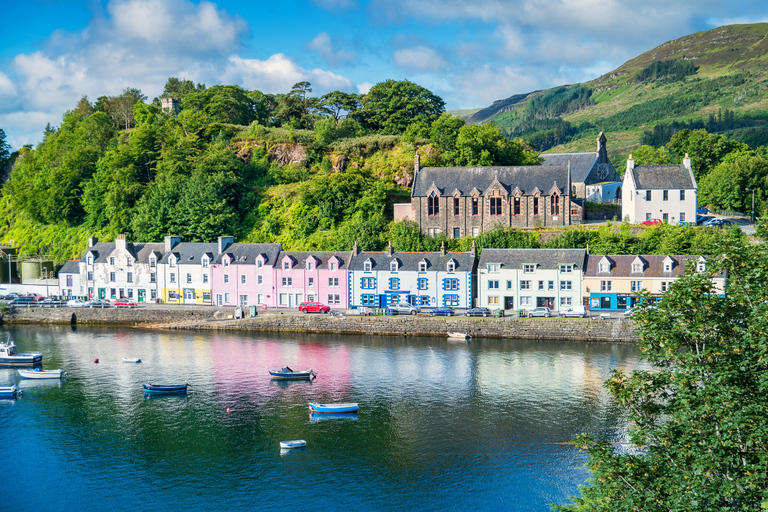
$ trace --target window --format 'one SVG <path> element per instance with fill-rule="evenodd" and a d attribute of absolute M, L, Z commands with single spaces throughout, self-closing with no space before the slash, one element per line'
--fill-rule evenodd
<path fill-rule="evenodd" d="M 263 262 L 260 258 L 258 261 L 257 259 L 257 268 L 262 268 L 263 266 Z"/>
<path fill-rule="evenodd" d="M 506 289 L 508 290 L 512 290 L 513 282 L 512 280 L 507 280 L 506 283 Z"/>
<path fill-rule="evenodd" d="M 685 190 L 680 190 L 680 200 L 683 201 L 685 200 Z"/>
<path fill-rule="evenodd" d="M 223 280 L 224 284 L 230 283 L 229 282 L 229 276 L 228 274 L 224 274 L 223 276 Z"/>
<path fill-rule="evenodd" d="M 451 273 L 455 271 L 455 262 L 453 261 L 449 261 L 447 264 L 447 272 Z"/>
<path fill-rule="evenodd" d="M 330 270 L 333 271 L 337 270 L 337 263 L 335 262 L 331 262 L 330 265 Z"/>
<path fill-rule="evenodd" d="M 150 292 L 150 297 L 153 301 L 154 300 L 157 298 L 157 292 L 155 289 L 151 289 Z"/>
<path fill-rule="evenodd" d="M 476 198 L 472 198 L 472 215 L 478 215 L 479 213 L 479 202 L 478 198 L 474 197 Z"/>
<path fill-rule="evenodd" d="M 631 281 L 631 291 L 634 292 L 640 292 L 643 288 L 643 286 L 642 281 Z"/>
<path fill-rule="evenodd" d="M 428 289 L 428 279 L 424 278 L 419 278 L 418 281 L 418 289 L 420 290 L 424 290 Z"/>
<path fill-rule="evenodd" d="M 262 285 L 263 283 L 263 277 L 262 275 L 258 275 L 257 278 L 257 283 L 258 285 Z M 313 278 L 310 278 L 310 282 L 311 280 Z"/>
<path fill-rule="evenodd" d="M 643 271 L 643 264 L 641 263 L 633 263 L 632 266 L 632 273 L 642 273 Z"/>
<path fill-rule="evenodd" d="M 497 296 L 489 296 L 488 299 L 488 305 L 498 305 L 499 303 L 499 297 Z"/>
<path fill-rule="evenodd" d="M 560 273 L 571 273 L 573 269 L 573 265 L 560 265 Z"/>
<path fill-rule="evenodd" d="M 127 272 L 127 282 L 132 283 L 133 281 L 133 273 L 131 272 Z"/>
<path fill-rule="evenodd" d="M 672 270 L 672 262 L 670 261 L 668 261 L 664 263 L 664 271 L 667 272 L 673 271 Z"/>
<path fill-rule="evenodd" d="M 494 263 L 490 263 L 492 264 L 488 264 L 488 272 L 499 272 L 500 268 L 500 264 Z"/>
<path fill-rule="evenodd" d="M 538 281 L 538 290 L 544 290 L 545 288 L 545 282 L 543 280 L 539 280 L 541 281 Z"/>
<path fill-rule="evenodd" d="M 285 287 L 291 287 L 292 285 L 292 278 L 290 277 L 283 277 L 282 280 L 282 286 Z"/>
<path fill-rule="evenodd" d="M 499 289 L 499 281 L 497 280 L 489 280 L 488 283 L 488 289 Z"/>
<path fill-rule="evenodd" d="M 519 197 L 515 197 L 513 201 L 514 209 L 514 215 L 520 215 L 521 211 L 520 204 L 521 206 L 521 202 Z"/>
<path fill-rule="evenodd" d="M 560 305 L 561 307 L 566 306 L 572 306 L 572 298 L 570 297 L 561 297 L 560 300 Z"/>
<path fill-rule="evenodd" d="M 290 261 L 285 260 L 283 264 L 283 270 L 290 270 Z"/>
<path fill-rule="evenodd" d="M 531 281 L 527 280 L 522 280 L 524 281 L 520 281 L 520 290 L 530 290 L 531 288 Z"/>
<path fill-rule="evenodd" d="M 559 215 L 560 211 L 560 197 L 558 194 L 554 194 L 551 199 L 551 215 Z"/>
<path fill-rule="evenodd" d="M 645 199 L 648 201 L 652 201 L 651 190 L 647 190 L 645 195 Z"/>
<path fill-rule="evenodd" d="M 438 237 L 440 232 L 439 228 L 428 228 L 428 237 L 433 238 L 434 238 Z"/>
<path fill-rule="evenodd" d="M 609 272 L 610 268 L 610 264 L 606 262 L 601 262 L 599 265 L 599 269 L 597 270 L 601 273 L 604 273 Z"/>
<path fill-rule="evenodd" d="M 224 294 L 224 298 L 225 304 L 231 303 L 230 302 L 231 298 L 231 294 L 230 293 L 226 293 Z"/>
<path fill-rule="evenodd" d="M 246 275 L 241 275 L 240 278 L 241 276 L 240 284 L 246 284 Z"/>
<path fill-rule="evenodd" d="M 679 217 L 680 222 L 685 222 L 685 212 L 680 212 Z"/>
<path fill-rule="evenodd" d="M 698 261 L 697 266 L 697 270 L 698 272 L 702 272 L 706 271 L 706 262 L 704 261 Z"/>
<path fill-rule="evenodd" d="M 177 301 L 178 299 L 178 293 L 175 291 L 169 291 L 168 293 L 168 297 L 169 301 Z"/>
<path fill-rule="evenodd" d="M 539 215 L 539 197 L 534 197 L 533 200 L 533 215 Z"/>
<path fill-rule="evenodd" d="M 328 286 L 331 287 L 338 287 L 339 285 L 339 279 L 337 278 L 328 278 Z"/>
<path fill-rule="evenodd" d="M 132 266 L 132 259 L 129 257 L 127 257 L 126 260 L 126 266 Z"/>
<path fill-rule="evenodd" d="M 427 263 L 422 261 L 423 262 L 419 262 L 419 272 L 426 272 L 427 268 Z"/>
<path fill-rule="evenodd" d="M 156 259 L 154 258 L 150 258 L 149 262 L 149 266 L 152 268 L 155 268 L 156 266 Z"/>
<path fill-rule="evenodd" d="M 150 282 L 152 283 L 156 283 L 156 273 L 152 272 L 154 273 L 150 273 Z"/>
<path fill-rule="evenodd" d="M 377 297 L 376 295 L 368 294 L 361 296 L 361 301 L 363 306 L 373 306 L 377 305 L 377 300 L 376 302 Z"/>
<path fill-rule="evenodd" d="M 535 269 L 535 265 L 531 264 L 525 264 L 524 263 L 523 268 L 524 273 L 534 273 Z"/>
<path fill-rule="evenodd" d="M 114 272 L 110 272 L 110 281 L 113 282 L 116 280 L 116 273 Z"/>
<path fill-rule="evenodd" d="M 669 217 L 668 213 L 663 213 L 662 218 L 662 220 L 664 223 L 668 223 L 669 219 Z"/>
<path fill-rule="evenodd" d="M 601 281 L 601 291 L 611 291 L 611 281 Z"/>
<path fill-rule="evenodd" d="M 327 304 L 332 305 L 336 305 L 340 304 L 340 295 L 338 294 L 328 294 L 327 297 Z"/>
<path fill-rule="evenodd" d="M 211 292 L 203 292 L 203 302 L 210 303 L 211 301 Z"/>
<path fill-rule="evenodd" d="M 364 289 L 374 289 L 375 287 L 375 279 L 371 277 L 361 278 L 361 288 Z"/>
<path fill-rule="evenodd" d="M 209 259 L 207 257 L 203 257 L 205 258 L 202 258 L 202 266 L 204 267 L 208 267 L 209 265 Z"/>
<path fill-rule="evenodd" d="M 459 206 L 459 202 L 460 202 L 458 197 L 454 197 L 453 203 L 454 209 L 454 216 L 458 216 L 459 214 L 460 209 Z"/>
<path fill-rule="evenodd" d="M 364 271 L 369 272 L 372 270 L 372 264 L 370 261 L 366 261 L 365 263 L 364 261 Z"/>
<path fill-rule="evenodd" d="M 390 271 L 393 272 L 397 272 L 398 269 L 398 265 L 397 261 L 392 261 L 390 264 Z"/>
<path fill-rule="evenodd" d="M 224 267 L 228 267 L 230 262 L 229 258 L 227 257 L 226 256 L 223 260 L 223 265 Z"/>
<path fill-rule="evenodd" d="M 572 290 L 572 281 L 560 281 L 560 290 L 567 291 Z"/>
<path fill-rule="evenodd" d="M 209 277 L 207 273 L 203 273 L 202 278 L 203 283 L 206 283 L 206 285 L 209 281 Z"/>
<path fill-rule="evenodd" d="M 171 267 L 175 267 L 176 262 L 175 258 L 170 258 L 169 261 L 169 266 Z"/>
<path fill-rule="evenodd" d="M 646 217 L 645 220 L 650 220 L 651 218 L 651 213 L 646 213 Z"/>
<path fill-rule="evenodd" d="M 520 299 L 520 305 L 523 306 L 530 306 L 532 303 L 531 297 L 529 296 L 521 296 Z"/>
<path fill-rule="evenodd" d="M 248 303 L 248 295 L 240 295 L 239 298 L 239 305 L 242 307 L 247 307 Z"/>
<path fill-rule="evenodd" d="M 112 299 L 116 299 L 117 297 L 116 289 L 115 288 L 111 288 L 110 291 L 110 295 Z M 171 292 L 169 292 L 169 296 L 170 295 Z"/>
<path fill-rule="evenodd" d="M 459 304 L 459 296 L 454 294 L 443 295 L 443 304 L 446 306 L 458 306 Z"/>
<path fill-rule="evenodd" d="M 476 237 L 479 236 L 479 228 L 475 227 L 473 227 L 472 230 L 472 237 Z"/>
<path fill-rule="evenodd" d="M 453 228 L 453 238 L 456 239 L 461 238 L 460 232 L 460 228 Z"/>
<path fill-rule="evenodd" d="M 459 288 L 459 280 L 457 279 L 444 279 L 444 289 L 447 290 L 458 290 Z"/>
<path fill-rule="evenodd" d="M 548 290 L 554 290 L 554 282 L 555 281 L 552 280 L 548 281 Z"/>
<path fill-rule="evenodd" d="M 399 279 L 397 278 L 390 278 L 389 281 L 389 288 L 392 290 L 398 290 L 399 288 Z"/>
<path fill-rule="evenodd" d="M 92 281 L 93 279 L 93 272 L 91 271 L 90 270 L 87 274 L 87 280 Z"/>
<path fill-rule="evenodd" d="M 310 261 L 308 262 L 307 263 L 307 270 L 314 270 L 314 262 Z"/>
<path fill-rule="evenodd" d="M 314 279 L 313 277 L 309 277 L 308 280 L 308 287 L 313 287 L 314 285 Z M 260 282 L 259 284 L 261 284 Z"/>
<path fill-rule="evenodd" d="M 664 201 L 668 201 L 669 197 L 669 191 L 667 190 L 663 190 L 662 196 L 663 196 L 662 200 Z"/>
<path fill-rule="evenodd" d="M 188 283 L 192 283 L 192 275 L 189 273 L 187 273 L 186 276 L 186 282 Z"/>
<path fill-rule="evenodd" d="M 664 292 L 668 291 L 672 283 L 671 281 L 662 281 L 661 284 L 661 291 Z"/>
<path fill-rule="evenodd" d="M 497 215 L 502 215 L 501 202 L 501 197 L 491 197 L 490 200 L 490 215 L 494 216 Z"/>
<path fill-rule="evenodd" d="M 92 266 L 93 260 L 92 256 L 88 256 L 87 260 L 87 264 Z"/>
<path fill-rule="evenodd" d="M 109 259 L 109 263 L 110 265 L 114 265 L 115 263 L 115 259 L 114 257 L 110 257 Z"/>
<path fill-rule="evenodd" d="M 428 216 L 434 216 L 439 215 L 439 199 L 434 192 L 428 197 Z"/>

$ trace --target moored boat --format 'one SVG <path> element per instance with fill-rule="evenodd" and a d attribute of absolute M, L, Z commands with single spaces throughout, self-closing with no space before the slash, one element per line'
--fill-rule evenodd
<path fill-rule="evenodd" d="M 280 441 L 280 449 L 290 449 L 301 448 L 306 446 L 306 440 L 292 440 L 290 441 Z"/>
<path fill-rule="evenodd" d="M 330 404 L 310 403 L 309 406 L 310 412 L 315 413 L 332 413 L 336 414 L 341 413 L 358 413 L 358 403 L 336 403 Z"/>
<path fill-rule="evenodd" d="M 307 370 L 299 371 L 295 371 L 290 368 L 286 366 L 278 370 L 268 370 L 273 379 L 310 379 L 316 376 L 316 374 L 311 368 Z"/>
<path fill-rule="evenodd" d="M 0 398 L 15 398 L 17 394 L 20 394 L 21 392 L 15 385 L 8 387 L 0 387 Z"/>
<path fill-rule="evenodd" d="M 123 363 L 140 363 L 142 362 L 140 358 L 135 358 L 123 357 L 122 360 Z"/>
<path fill-rule="evenodd" d="M 450 330 L 447 334 L 448 338 L 455 339 L 467 339 L 471 338 L 471 335 L 467 332 L 450 332 Z"/>
<path fill-rule="evenodd" d="M 60 369 L 52 370 L 43 370 L 40 368 L 33 369 L 22 369 L 16 370 L 23 379 L 61 379 L 62 377 L 67 375 L 67 373 Z"/>
<path fill-rule="evenodd" d="M 182 385 L 154 385 L 150 383 L 145 383 L 147 384 L 143 384 L 144 392 L 147 393 L 154 393 L 158 394 L 163 393 L 187 393 L 188 384 L 186 383 Z"/>
<path fill-rule="evenodd" d="M 15 344 L 10 340 L 5 343 L 0 343 L 0 364 L 7 365 L 36 365 L 42 363 L 43 353 L 17 353 Z"/>

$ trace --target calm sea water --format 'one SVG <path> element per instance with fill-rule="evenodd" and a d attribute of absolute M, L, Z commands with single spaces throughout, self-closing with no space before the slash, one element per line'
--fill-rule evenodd
<path fill-rule="evenodd" d="M 635 347 L 617 344 L 479 340 L 457 343 L 441 338 L 414 338 L 198 333 L 44 327 L 19 327 L 0 330 L 3 340 L 8 331 L 21 351 L 42 351 L 45 369 L 62 368 L 70 374 L 65 382 L 20 381 L 14 369 L 0 368 L 0 386 L 18 382 L 25 392 L 18 400 L 0 400 L 0 454 L 5 480 L 0 509 L 17 511 L 126 510 L 134 511 L 319 509 L 326 510 L 482 510 L 547 511 L 550 503 L 564 504 L 586 482 L 585 455 L 566 442 L 582 431 L 613 441 L 625 440 L 625 421 L 611 404 L 602 385 L 611 368 L 645 368 Z M 308 402 L 359 402 L 357 417 L 320 419 L 308 416 Z M 275 383 L 266 371 L 284 366 L 318 371 L 316 381 Z M 189 395 L 145 398 L 141 383 L 172 384 L 190 382 Z M 306 449 L 281 454 L 279 440 L 306 439 Z M 142 364 L 121 363 L 123 357 L 141 357 Z"/>

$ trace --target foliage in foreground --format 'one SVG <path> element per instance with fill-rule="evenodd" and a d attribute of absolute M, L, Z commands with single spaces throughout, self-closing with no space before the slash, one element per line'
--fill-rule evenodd
<path fill-rule="evenodd" d="M 717 261 L 712 260 L 706 274 L 691 274 L 676 282 L 656 308 L 646 308 L 637 314 L 641 338 L 639 345 L 644 357 L 656 367 L 653 371 L 633 371 L 630 375 L 615 369 L 606 384 L 611 395 L 632 421 L 630 440 L 639 453 L 615 452 L 607 442 L 594 442 L 589 436 L 581 436 L 577 442 L 589 452 L 588 466 L 594 478 L 571 505 L 555 509 L 572 512 L 735 510 L 753 511 L 768 508 L 768 361 L 768 247 L 765 243 L 747 247 L 735 241 L 726 245 L 725 254 Z M 723 270 L 730 276 L 726 297 L 713 290 L 708 277 Z"/>

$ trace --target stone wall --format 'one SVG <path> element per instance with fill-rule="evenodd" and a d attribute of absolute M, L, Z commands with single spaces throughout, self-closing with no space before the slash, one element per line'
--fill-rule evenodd
<path fill-rule="evenodd" d="M 197 324 L 205 321 L 230 318 L 233 312 L 232 308 L 226 309 L 146 308 L 124 309 L 113 309 L 68 308 L 16 308 L 8 310 L 0 319 L 0 323 L 34 323 L 96 325 L 113 325 L 134 326 L 191 323 Z"/>

